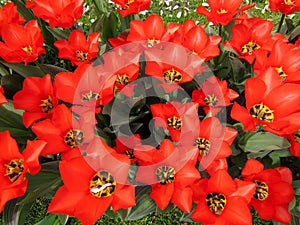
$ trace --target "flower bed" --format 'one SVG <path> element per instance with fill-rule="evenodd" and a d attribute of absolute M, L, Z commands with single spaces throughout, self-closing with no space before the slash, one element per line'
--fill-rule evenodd
<path fill-rule="evenodd" d="M 270 10 L 283 15 L 275 28 L 273 21 L 253 16 L 255 4 L 234 0 L 221 2 L 212 0 L 196 6 L 190 2 L 122 1 L 95 1 L 71 0 L 55 3 L 44 0 L 26 1 L 16 0 L 4 5 L 0 11 L 1 56 L 0 117 L 0 177 L 1 181 L 0 204 L 4 224 L 23 224 L 35 202 L 43 199 L 49 212 L 39 224 L 68 224 L 69 216 L 78 218 L 84 225 L 93 224 L 104 215 L 114 218 L 119 217 L 125 221 L 136 221 L 148 215 L 167 213 L 177 207 L 182 213 L 182 222 L 198 222 L 204 224 L 226 224 L 237 225 L 254 223 L 253 216 L 279 224 L 298 223 L 300 210 L 299 184 L 300 176 L 299 162 L 300 152 L 300 88 L 299 84 L 300 56 L 300 30 L 294 19 L 299 17 L 295 13 L 300 10 L 300 3 L 295 0 L 269 0 Z M 166 6 L 172 13 L 167 14 L 158 8 Z"/>

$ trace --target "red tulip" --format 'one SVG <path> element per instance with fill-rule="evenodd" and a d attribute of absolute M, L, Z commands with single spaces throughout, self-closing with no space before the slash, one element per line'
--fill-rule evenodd
<path fill-rule="evenodd" d="M 238 9 L 242 3 L 244 1 L 240 0 L 230 0 L 222 1 L 208 0 L 208 3 L 210 7 L 210 11 L 207 10 L 204 6 L 200 5 L 197 9 L 197 13 L 198 13 L 207 17 L 208 21 L 213 22 L 215 25 L 220 24 L 225 26 L 226 25 L 232 21 L 234 16 L 239 13 L 249 9 L 255 6 L 255 4 L 250 5 L 246 5 Z"/>
<path fill-rule="evenodd" d="M 51 27 L 56 27 L 69 28 L 80 18 L 83 13 L 84 0 L 68 0 L 60 1 L 40 0 L 28 0 L 26 3 L 26 7 L 33 10 L 34 15 L 39 18 L 40 18 L 49 23 Z"/>
<path fill-rule="evenodd" d="M 255 159 L 251 159 L 247 161 L 245 166 L 242 171 L 242 175 L 245 181 L 252 181 L 256 186 L 256 190 L 251 200 L 251 204 L 258 213 L 259 217 L 265 220 L 273 220 L 282 223 L 286 224 L 291 221 L 291 217 L 290 213 L 288 209 L 288 203 L 292 201 L 294 197 L 294 191 L 291 185 L 292 181 L 292 173 L 288 168 L 284 167 L 280 167 L 273 169 L 268 169 L 264 170 L 264 165 Z"/>
<path fill-rule="evenodd" d="M 1 47 L 0 55 L 5 61 L 13 63 L 24 62 L 26 66 L 27 62 L 32 62 L 38 59 L 38 55 L 46 53 L 44 47 L 43 49 L 44 40 L 43 36 L 36 20 L 32 20 L 27 23 L 24 27 L 20 25 L 16 24 L 9 24 L 3 27 L 2 26 L 2 31 L 1 35 L 2 35 L 3 42 L 0 42 L 0 49 Z"/>
<path fill-rule="evenodd" d="M 137 14 L 141 11 L 147 10 L 149 7 L 151 3 L 151 0 L 111 0 L 120 6 L 121 7 L 116 10 L 121 14 L 122 17 L 133 14 Z"/>
<path fill-rule="evenodd" d="M 44 141 L 38 140 L 32 141 L 28 141 L 25 149 L 21 154 L 20 152 L 17 143 L 10 135 L 8 131 L 0 132 L 0 147 L 3 151 L 0 151 L 0 181 L 1 185 L 0 190 L 0 212 L 2 211 L 5 204 L 10 200 L 24 195 L 27 189 L 28 181 L 26 178 L 27 173 L 34 175 L 38 173 L 41 168 L 39 161 L 39 155 L 47 143 Z"/>
<path fill-rule="evenodd" d="M 284 14 L 291 14 L 295 12 L 300 11 L 300 1 L 298 0 L 270 0 L 269 2 L 269 6 L 272 11 L 276 12 L 280 12 Z"/>
<path fill-rule="evenodd" d="M 71 33 L 68 40 L 59 40 L 54 43 L 55 47 L 57 47 L 59 51 L 58 56 L 60 58 L 67 59 L 71 61 L 72 65 L 80 65 L 85 63 L 90 64 L 92 59 L 96 58 L 99 52 L 99 40 L 100 34 L 96 32 L 90 34 L 89 33 L 87 41 L 83 32 L 79 30 L 75 30 L 71 32 Z"/>
<path fill-rule="evenodd" d="M 206 178 L 199 181 L 198 184 L 193 187 L 194 194 L 193 198 L 197 205 L 192 215 L 192 219 L 205 225 L 219 224 L 226 225 L 252 225 L 252 217 L 248 205 L 255 190 L 255 186 L 253 183 L 244 181 L 237 179 L 232 180 L 231 176 L 224 170 L 218 170 L 208 179 Z"/>
<path fill-rule="evenodd" d="M 28 127 L 38 120 L 47 118 L 51 119 L 53 110 L 58 103 L 58 99 L 54 95 L 53 87 L 52 85 L 51 76 L 48 74 L 42 78 L 36 77 L 27 77 L 24 82 L 22 90 L 16 93 L 13 98 L 13 103 L 15 108 L 25 110 L 23 114 L 23 121 L 25 126 Z"/>
<path fill-rule="evenodd" d="M 15 4 L 11 2 L 9 2 L 5 4 L 3 8 L 0 8 L 0 32 L 1 34 L 2 27 L 6 25 L 11 23 L 18 24 L 22 24 L 26 21 L 25 20 L 22 16 L 20 16 L 17 10 L 17 6 L 13 5 Z"/>

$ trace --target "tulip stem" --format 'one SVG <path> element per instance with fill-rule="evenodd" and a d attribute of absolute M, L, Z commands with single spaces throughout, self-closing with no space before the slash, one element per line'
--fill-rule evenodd
<path fill-rule="evenodd" d="M 280 31 L 282 26 L 285 19 L 285 16 L 287 15 L 283 14 L 282 15 L 277 31 L 279 34 Z"/>
<path fill-rule="evenodd" d="M 222 26 L 223 25 L 219 24 L 219 36 L 222 37 Z"/>

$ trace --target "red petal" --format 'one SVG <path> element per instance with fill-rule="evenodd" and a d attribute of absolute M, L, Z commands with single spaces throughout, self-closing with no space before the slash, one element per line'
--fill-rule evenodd
<path fill-rule="evenodd" d="M 249 78 L 246 82 L 245 86 L 245 90 L 246 104 L 247 109 L 249 109 L 256 104 L 258 104 L 262 103 L 267 89 L 267 85 L 261 80 L 257 78 Z"/>
<path fill-rule="evenodd" d="M 131 186 L 126 186 L 118 185 L 117 183 L 117 189 L 113 195 L 113 200 L 111 204 L 112 207 L 115 212 L 121 208 L 126 209 L 132 207 L 136 204 L 135 193 L 135 187 Z"/>
<path fill-rule="evenodd" d="M 171 201 L 173 203 L 180 209 L 181 209 L 183 212 L 188 213 L 191 211 L 192 207 L 192 199 L 193 193 L 191 188 L 187 187 L 183 189 L 178 188 L 176 187 L 173 194 Z"/>
<path fill-rule="evenodd" d="M 235 184 L 230 175 L 224 170 L 220 170 L 218 171 L 212 175 L 208 182 L 207 191 L 207 193 L 213 193 L 211 192 L 221 193 L 227 196 L 228 195 L 232 194 L 235 190 Z"/>
<path fill-rule="evenodd" d="M 150 194 L 150 196 L 156 203 L 158 207 L 162 210 L 164 210 L 168 205 L 171 199 L 174 192 L 174 183 L 170 183 L 170 184 L 163 185 L 159 184 L 152 185 L 152 190 Z"/>
<path fill-rule="evenodd" d="M 258 161 L 254 159 L 248 159 L 242 171 L 242 175 L 245 179 L 248 176 L 259 174 L 264 169 L 264 165 Z"/>

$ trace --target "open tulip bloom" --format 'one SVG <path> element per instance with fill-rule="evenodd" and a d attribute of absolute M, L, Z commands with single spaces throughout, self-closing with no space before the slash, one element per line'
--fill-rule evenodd
<path fill-rule="evenodd" d="M 70 0 L 61 1 L 39 0 L 15 1 L 5 3 L 0 9 L 0 225 L 43 224 L 75 224 L 92 225 L 137 220 L 148 216 L 149 224 L 174 224 L 195 222 L 207 225 L 298 224 L 300 212 L 300 32 L 299 18 L 300 0 L 268 0 L 268 8 L 261 2 L 234 0 L 210 0 L 202 3 L 194 1 L 126 0 L 98 1 Z M 31 221 L 32 215 L 36 216 L 36 202 L 41 202 L 48 212 L 37 221 Z M 260 8 L 265 8 L 258 15 L 280 15 L 282 20 L 274 22 L 269 18 L 255 16 Z M 160 221 L 155 213 L 177 213 L 168 221 Z"/>

